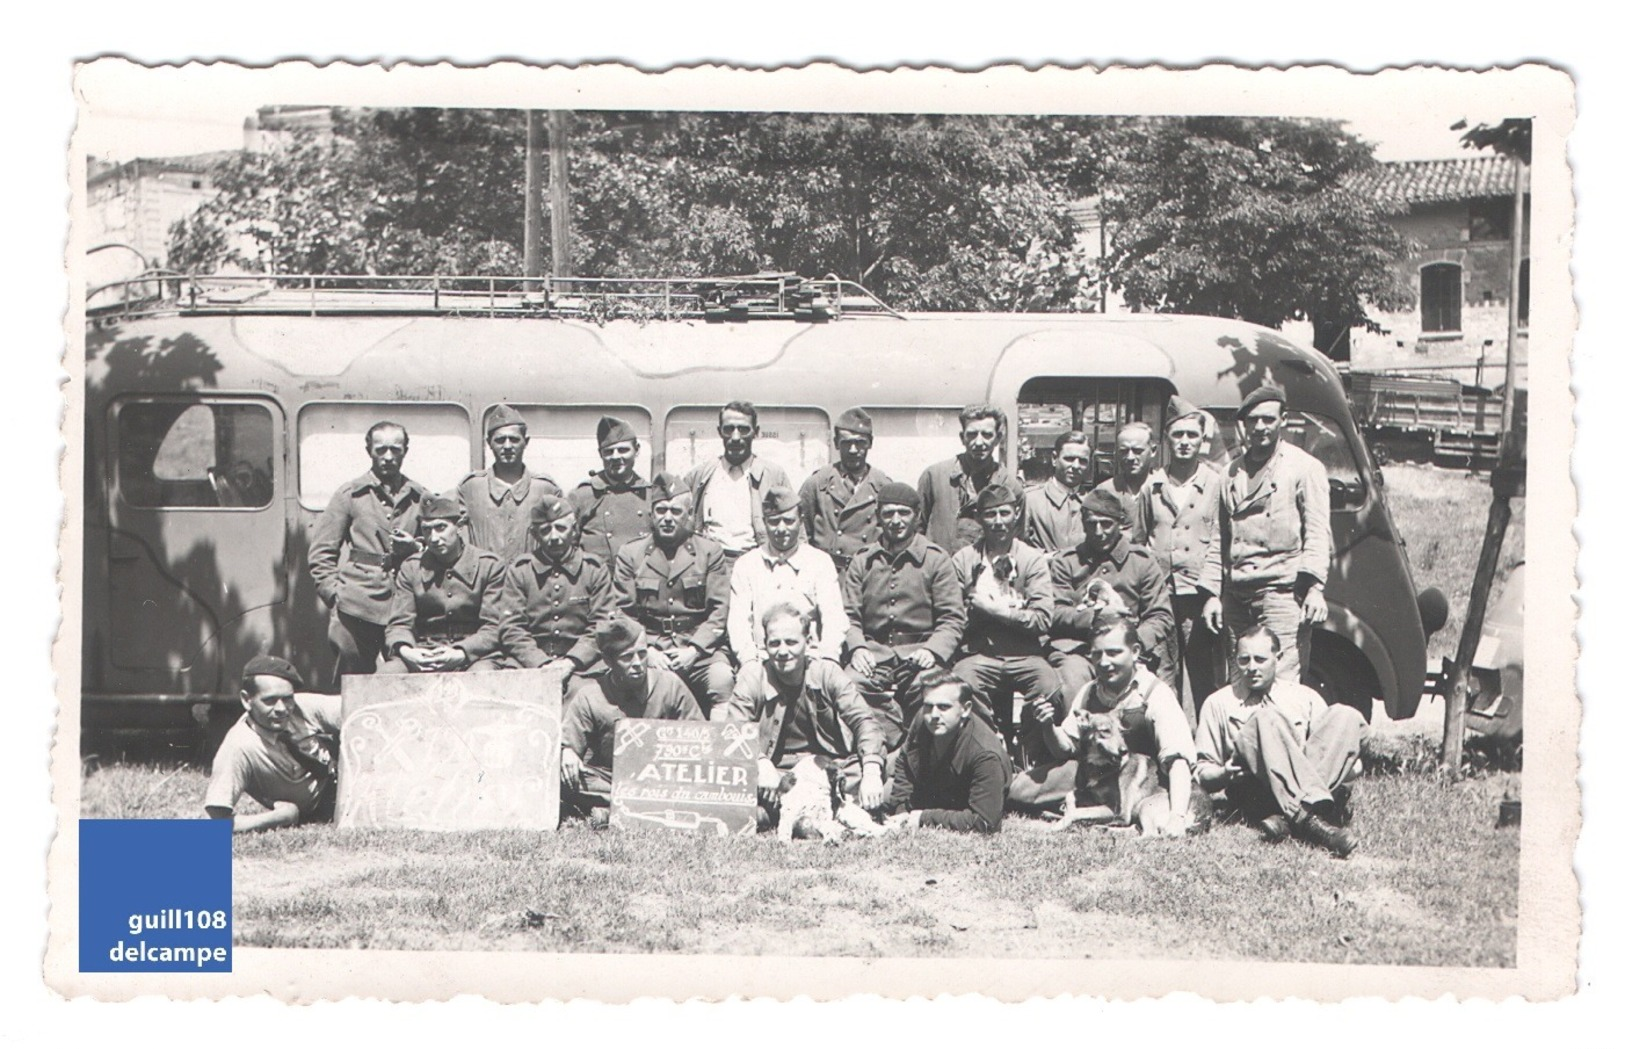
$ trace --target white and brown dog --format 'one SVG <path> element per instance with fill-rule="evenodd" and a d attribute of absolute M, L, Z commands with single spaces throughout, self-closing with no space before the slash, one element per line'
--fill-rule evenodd
<path fill-rule="evenodd" d="M 780 779 L 778 836 L 781 841 L 796 839 L 822 840 L 830 844 L 838 843 L 848 835 L 870 837 L 884 833 L 884 828 L 856 803 L 846 799 L 841 787 L 840 769 L 826 758 L 806 754 Z"/>
<path fill-rule="evenodd" d="M 1063 816 L 1054 829 L 1063 830 L 1077 823 L 1085 823 L 1137 828 L 1142 836 L 1164 836 L 1168 831 L 1170 811 L 1168 794 L 1159 782 L 1155 760 L 1128 752 L 1118 718 L 1111 714 L 1090 712 L 1085 715 L 1075 789 L 1067 794 Z M 1087 791 L 1101 799 L 1102 804 L 1083 806 L 1076 804 L 1079 791 Z"/>

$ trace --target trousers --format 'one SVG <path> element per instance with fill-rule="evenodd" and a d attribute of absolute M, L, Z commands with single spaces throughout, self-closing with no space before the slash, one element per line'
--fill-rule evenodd
<path fill-rule="evenodd" d="M 1055 701 L 1058 717 L 1064 717 L 1066 711 L 1061 681 L 1055 670 L 1039 655 L 1013 656 L 970 655 L 960 660 L 953 667 L 953 674 L 969 684 L 975 694 L 976 711 L 1005 737 L 1008 745 L 1013 745 L 1026 720 L 1015 712 L 1014 696 L 1019 693 L 1029 700 L 1046 697 Z"/>
<path fill-rule="evenodd" d="M 1368 727 L 1360 713 L 1347 705 L 1332 705 L 1315 724 L 1306 742 L 1300 744 L 1287 717 L 1266 704 L 1244 727 L 1236 741 L 1236 756 L 1247 778 L 1232 782 L 1226 793 L 1231 802 L 1255 817 L 1280 812 L 1290 818 L 1316 805 L 1332 801 L 1332 791 L 1354 775 Z"/>
<path fill-rule="evenodd" d="M 384 626 L 366 621 L 341 611 L 335 606 L 330 613 L 327 637 L 336 655 L 336 666 L 332 683 L 335 689 L 339 686 L 341 677 L 350 674 L 371 674 L 375 672 L 383 650 Z"/>
<path fill-rule="evenodd" d="M 727 653 L 719 648 L 708 653 L 703 651 L 685 671 L 675 671 L 688 687 L 707 718 L 715 706 L 728 700 L 732 693 L 735 677 L 734 669 Z M 662 644 L 665 638 L 651 641 L 651 647 L 663 651 L 680 643 Z"/>
<path fill-rule="evenodd" d="M 1173 638 L 1178 650 L 1175 664 L 1182 672 L 1174 691 L 1180 695 L 1188 717 L 1194 725 L 1204 699 L 1229 681 L 1219 638 L 1208 628 L 1202 613 L 1206 598 L 1199 593 L 1174 595 L 1173 606 L 1176 627 Z"/>
<path fill-rule="evenodd" d="M 1277 678 L 1283 681 L 1301 682 L 1303 669 L 1309 664 L 1311 627 L 1303 618 L 1302 607 L 1292 591 L 1275 589 L 1248 590 L 1226 587 L 1222 601 L 1224 626 L 1226 633 L 1227 672 L 1233 681 L 1236 636 L 1245 629 L 1258 623 L 1268 627 L 1279 639 L 1282 648 L 1277 665 Z"/>
<path fill-rule="evenodd" d="M 877 659 L 873 675 L 863 675 L 850 665 L 844 668 L 869 705 L 883 732 L 887 751 L 893 751 L 900 745 L 908 726 L 917 712 L 919 701 L 918 678 L 922 670 L 911 660 L 894 653 L 882 660 Z"/>

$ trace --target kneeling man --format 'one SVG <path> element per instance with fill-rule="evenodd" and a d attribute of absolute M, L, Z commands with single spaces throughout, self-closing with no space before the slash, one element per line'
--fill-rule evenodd
<path fill-rule="evenodd" d="M 210 818 L 232 819 L 234 833 L 290 826 L 305 820 L 331 820 L 336 796 L 337 740 L 341 716 L 341 696 L 295 692 L 304 685 L 298 671 L 284 659 L 264 654 L 250 659 L 243 669 L 240 696 L 245 714 L 228 732 L 215 756 L 203 806 Z M 245 793 L 268 811 L 250 815 L 235 815 L 238 799 Z"/>
<path fill-rule="evenodd" d="M 1347 820 L 1349 780 L 1357 771 L 1367 725 L 1360 713 L 1345 705 L 1330 705 L 1310 687 L 1276 678 L 1283 644 L 1270 628 L 1257 623 L 1238 633 L 1236 655 L 1240 680 L 1208 696 L 1201 711 L 1197 735 L 1197 783 L 1210 793 L 1223 789 L 1230 804 L 1260 824 L 1265 840 L 1278 841 L 1291 834 L 1346 858 L 1359 842 L 1341 823 Z"/>
<path fill-rule="evenodd" d="M 777 604 L 762 615 L 764 659 L 741 666 L 730 701 L 713 712 L 712 721 L 757 721 L 762 745 L 759 785 L 760 802 L 759 821 L 765 828 L 777 823 L 779 780 L 804 756 L 824 757 L 840 769 L 843 790 L 867 810 L 879 809 L 883 801 L 884 736 L 875 716 L 847 674 L 834 661 L 808 658 L 809 631 L 806 617 L 792 604 Z"/>
<path fill-rule="evenodd" d="M 704 720 L 693 695 L 676 673 L 652 665 L 644 627 L 619 616 L 596 629 L 595 641 L 607 668 L 601 676 L 585 679 L 564 713 L 561 728 L 561 757 L 562 805 L 566 814 L 598 815 L 608 808 L 611 785 L 616 725 L 623 719 Z"/>
<path fill-rule="evenodd" d="M 897 758 L 888 794 L 889 827 L 943 827 L 953 830 L 991 833 L 999 830 L 1012 773 L 1002 740 L 982 717 L 972 715 L 976 696 L 969 684 L 938 668 L 921 674 L 921 710 Z"/>

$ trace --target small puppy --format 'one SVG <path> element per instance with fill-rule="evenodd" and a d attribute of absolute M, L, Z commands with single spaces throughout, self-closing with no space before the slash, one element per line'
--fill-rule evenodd
<path fill-rule="evenodd" d="M 1104 579 L 1098 577 L 1089 581 L 1084 592 L 1084 605 L 1097 611 L 1112 611 L 1124 615 L 1128 614 L 1128 608 L 1121 593 Z"/>
<path fill-rule="evenodd" d="M 826 758 L 806 754 L 780 780 L 778 840 L 811 839 L 837 844 L 849 834 L 862 838 L 882 834 L 884 829 L 862 808 L 843 797 L 840 769 Z"/>

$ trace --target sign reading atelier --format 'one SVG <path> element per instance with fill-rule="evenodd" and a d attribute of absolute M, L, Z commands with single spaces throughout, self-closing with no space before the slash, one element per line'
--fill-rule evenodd
<path fill-rule="evenodd" d="M 506 828 L 555 831 L 558 823 L 562 674 L 553 669 L 465 673 L 347 676 L 342 680 L 343 712 L 336 820 L 340 828 L 405 828 L 442 831 Z"/>
<path fill-rule="evenodd" d="M 756 832 L 758 725 L 753 722 L 720 722 L 631 719 L 618 722 L 615 739 L 610 824 L 627 829 L 662 829 L 726 835 Z"/>

